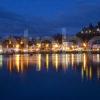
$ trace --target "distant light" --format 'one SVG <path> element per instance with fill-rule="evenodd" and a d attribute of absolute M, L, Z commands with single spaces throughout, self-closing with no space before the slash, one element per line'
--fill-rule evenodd
<path fill-rule="evenodd" d="M 19 44 L 18 45 L 17 43 L 16 48 L 19 48 Z"/>
<path fill-rule="evenodd" d="M 0 53 L 4 52 L 2 51 L 4 50 L 0 49 Z"/>
<path fill-rule="evenodd" d="M 23 44 L 23 41 L 21 41 L 20 44 Z"/>
<path fill-rule="evenodd" d="M 37 47 L 41 48 L 39 47 L 41 47 L 41 44 L 39 43 L 37 43 Z"/>
<path fill-rule="evenodd" d="M 17 44 L 15 50 L 15 52 L 18 52 L 19 50 L 19 46 L 20 48 L 19 44 Z"/>
<path fill-rule="evenodd" d="M 11 44 L 11 41 L 9 41 L 9 44 Z"/>
<path fill-rule="evenodd" d="M 83 46 L 86 47 L 87 46 L 86 43 L 83 43 Z"/>
<path fill-rule="evenodd" d="M 98 28 L 97 27 L 97 32 L 100 32 L 100 29 Z"/>

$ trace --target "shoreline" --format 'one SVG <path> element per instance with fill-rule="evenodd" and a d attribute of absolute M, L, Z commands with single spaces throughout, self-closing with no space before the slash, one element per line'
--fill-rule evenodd
<path fill-rule="evenodd" d="M 52 52 L 48 52 L 43 51 L 39 52 L 26 52 L 24 53 L 24 52 L 10 53 L 9 52 L 5 53 L 0 53 L 0 55 L 11 55 L 22 54 L 31 54 L 29 55 L 38 54 L 81 54 L 85 53 L 90 54 L 100 54 L 100 51 L 66 51 Z"/>

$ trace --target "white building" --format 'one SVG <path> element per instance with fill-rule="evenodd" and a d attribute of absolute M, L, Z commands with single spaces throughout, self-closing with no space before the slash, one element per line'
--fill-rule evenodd
<path fill-rule="evenodd" d="M 69 42 L 65 42 L 65 40 L 62 44 L 62 51 L 69 51 L 70 47 Z"/>
<path fill-rule="evenodd" d="M 57 42 L 53 41 L 52 42 L 52 51 L 56 51 L 55 52 L 60 50 L 59 44 Z"/>
<path fill-rule="evenodd" d="M 96 49 L 100 50 L 100 44 L 95 44 L 91 47 L 94 49 Z"/>

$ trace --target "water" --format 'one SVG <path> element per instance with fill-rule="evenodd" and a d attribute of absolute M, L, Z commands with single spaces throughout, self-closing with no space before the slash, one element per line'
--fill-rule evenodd
<path fill-rule="evenodd" d="M 0 100 L 48 100 L 95 100 L 100 99 L 100 54 L 44 54 L 36 54 L 32 55 L 5 55 L 7 56 L 0 55 Z"/>

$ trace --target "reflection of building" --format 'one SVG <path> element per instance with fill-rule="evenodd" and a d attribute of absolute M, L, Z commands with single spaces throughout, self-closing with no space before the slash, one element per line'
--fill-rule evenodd
<path fill-rule="evenodd" d="M 0 43 L 0 54 L 3 53 L 2 45 Z"/>
<path fill-rule="evenodd" d="M 4 56 L 0 55 L 0 69 L 3 65 L 3 57 Z"/>
<path fill-rule="evenodd" d="M 95 63 L 99 63 L 100 61 L 100 54 L 96 54 L 96 56 L 94 53 L 92 61 Z"/>
<path fill-rule="evenodd" d="M 7 65 L 10 72 L 16 71 L 19 72 L 24 72 L 31 68 L 36 70 L 37 71 L 41 71 L 42 69 L 48 71 L 52 68 L 52 69 L 56 71 L 63 70 L 65 72 L 69 69 L 71 70 L 80 72 L 82 76 L 82 79 L 86 78 L 88 79 L 92 79 L 96 76 L 98 78 L 100 78 L 100 67 L 99 69 L 100 61 L 100 56 L 99 54 L 95 55 L 97 54 L 92 55 L 84 54 L 51 54 L 53 55 L 49 54 L 45 54 L 47 55 L 41 54 L 35 54 L 32 56 L 26 54 L 24 55 L 20 54 L 22 55 L 9 55 L 7 59 Z M 3 58 L 4 59 L 2 55 L 0 57 L 0 67 L 2 67 L 3 60 L 2 62 Z"/>

